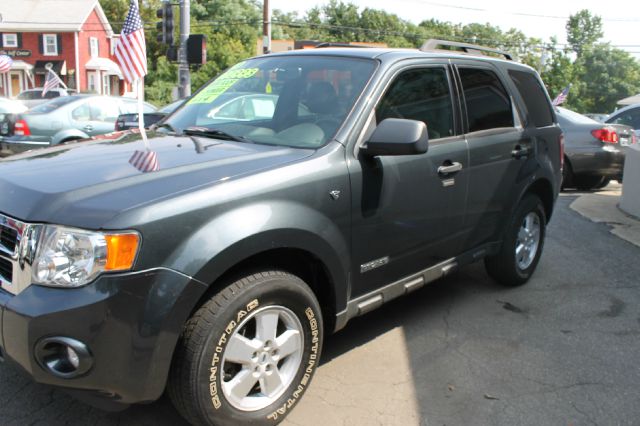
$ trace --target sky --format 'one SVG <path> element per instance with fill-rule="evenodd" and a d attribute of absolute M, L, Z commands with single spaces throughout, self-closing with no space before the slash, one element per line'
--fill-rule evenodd
<path fill-rule="evenodd" d="M 439 0 L 434 1 L 418 0 L 342 0 L 346 3 L 353 3 L 361 9 L 367 7 L 384 10 L 414 23 L 433 18 L 437 20 L 455 23 L 489 23 L 497 26 L 506 31 L 511 28 L 520 29 L 527 37 L 536 37 L 548 41 L 550 37 L 556 36 L 561 44 L 566 42 L 566 33 L 565 26 L 569 16 L 583 9 L 587 9 L 593 14 L 599 15 L 603 19 L 604 41 L 632 53 L 636 58 L 640 58 L 640 7 L 635 0 L 579 0 L 539 0 L 527 2 L 507 2 L 495 0 Z M 312 7 L 328 3 L 328 0 L 270 0 L 271 8 L 286 11 L 297 11 L 301 16 Z"/>

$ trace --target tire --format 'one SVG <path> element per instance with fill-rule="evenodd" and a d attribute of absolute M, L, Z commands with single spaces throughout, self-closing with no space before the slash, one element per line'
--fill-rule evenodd
<path fill-rule="evenodd" d="M 584 176 L 574 176 L 575 187 L 579 190 L 583 191 L 587 191 L 600 188 L 602 183 L 605 179 L 605 176 L 591 175 L 586 175 Z"/>
<path fill-rule="evenodd" d="M 544 244 L 546 225 L 546 217 L 542 202 L 537 196 L 530 194 L 524 197 L 517 207 L 510 223 L 505 231 L 500 251 L 495 255 L 485 258 L 485 266 L 489 275 L 498 282 L 506 286 L 518 286 L 527 282 L 531 277 L 539 261 Z M 529 226 L 530 234 L 525 233 L 525 226 Z M 525 248 L 520 250 L 520 256 L 516 253 L 521 245 Z M 527 241 L 522 244 L 523 238 Z"/>
<path fill-rule="evenodd" d="M 323 340 L 322 316 L 317 300 L 309 287 L 297 277 L 281 271 L 271 271 L 249 275 L 229 285 L 203 304 L 186 323 L 175 353 L 168 384 L 168 394 L 178 411 L 192 424 L 221 426 L 245 424 L 258 425 L 271 425 L 279 423 L 294 407 L 308 387 L 318 364 Z"/>
<path fill-rule="evenodd" d="M 562 180 L 561 189 L 564 190 L 573 186 L 573 174 L 571 165 L 566 157 L 565 156 L 564 166 L 562 170 Z"/>
<path fill-rule="evenodd" d="M 603 177 L 602 180 L 594 189 L 600 189 L 604 188 L 610 183 L 611 179 L 606 177 Z"/>

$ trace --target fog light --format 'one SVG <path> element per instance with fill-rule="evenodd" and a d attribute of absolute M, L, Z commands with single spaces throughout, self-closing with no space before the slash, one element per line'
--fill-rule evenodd
<path fill-rule="evenodd" d="M 60 378 L 69 379 L 82 375 L 89 371 L 93 364 L 93 359 L 86 345 L 74 339 L 63 337 L 50 337 L 41 340 L 37 343 L 34 353 L 36 359 L 41 367 L 49 373 Z"/>

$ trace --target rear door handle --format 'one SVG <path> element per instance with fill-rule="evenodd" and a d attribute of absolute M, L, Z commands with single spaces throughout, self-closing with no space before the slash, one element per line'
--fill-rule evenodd
<path fill-rule="evenodd" d="M 84 129 L 87 131 L 91 131 L 93 130 L 93 126 L 89 125 L 86 125 L 85 127 L 84 125 Z"/>
<path fill-rule="evenodd" d="M 524 158 L 528 156 L 530 152 L 530 148 L 526 147 L 527 146 L 516 145 L 516 147 L 512 150 L 511 154 L 513 158 L 518 159 Z"/>
<path fill-rule="evenodd" d="M 441 166 L 437 169 L 438 174 L 443 175 L 447 175 L 461 171 L 463 167 L 461 163 L 457 162 L 449 163 L 451 162 L 447 162 Z"/>

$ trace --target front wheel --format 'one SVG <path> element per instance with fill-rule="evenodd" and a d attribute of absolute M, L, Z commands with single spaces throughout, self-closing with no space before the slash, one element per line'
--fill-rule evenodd
<path fill-rule="evenodd" d="M 543 249 L 546 224 L 546 217 L 541 200 L 535 195 L 526 195 L 516 209 L 514 215 L 505 232 L 501 248 L 496 255 L 485 258 L 485 266 L 490 276 L 503 285 L 516 286 L 526 283 L 532 275 L 536 267 Z"/>
<path fill-rule="evenodd" d="M 297 277 L 282 271 L 271 271 L 250 275 L 231 284 L 203 304 L 186 324 L 175 355 L 168 387 L 168 393 L 179 412 L 192 424 L 215 425 L 236 425 L 240 424 L 267 425 L 277 424 L 291 411 L 309 385 L 319 361 L 323 336 L 322 319 L 317 300 L 309 287 Z"/>

